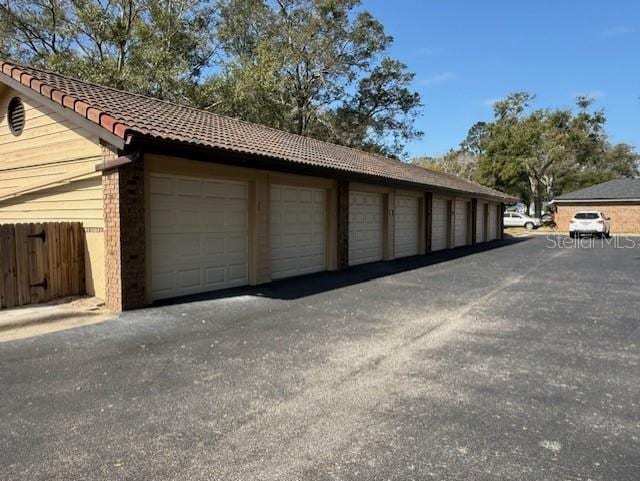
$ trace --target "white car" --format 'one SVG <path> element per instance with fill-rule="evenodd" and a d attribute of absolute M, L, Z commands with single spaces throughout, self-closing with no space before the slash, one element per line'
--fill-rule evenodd
<path fill-rule="evenodd" d="M 542 223 L 541 219 L 527 216 L 527 215 L 516 212 L 505 212 L 503 218 L 503 222 L 505 227 L 524 227 L 529 230 L 540 227 Z"/>
<path fill-rule="evenodd" d="M 604 213 L 596 211 L 581 211 L 576 213 L 570 221 L 569 229 L 570 237 L 572 238 L 579 237 L 583 235 L 596 235 L 600 237 L 610 237 L 610 219 Z"/>

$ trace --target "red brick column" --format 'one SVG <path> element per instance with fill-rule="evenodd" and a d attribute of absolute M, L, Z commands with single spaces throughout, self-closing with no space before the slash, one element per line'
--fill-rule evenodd
<path fill-rule="evenodd" d="M 345 269 L 349 264 L 349 181 L 339 179 L 337 189 L 337 269 Z"/>
<path fill-rule="evenodd" d="M 145 267 L 145 224 L 144 201 L 144 167 L 142 158 L 138 158 L 134 162 L 103 171 L 102 181 L 103 187 L 105 254 L 105 302 L 108 309 L 116 312 L 141 307 L 146 304 L 145 287 L 146 272 Z"/>
<path fill-rule="evenodd" d="M 478 204 L 478 199 L 472 199 L 471 208 L 471 245 L 475 245 L 477 242 L 477 226 Z"/>
<path fill-rule="evenodd" d="M 484 233 L 483 242 L 487 242 L 489 238 L 489 233 L 490 225 L 489 227 L 490 217 L 490 212 L 489 212 L 492 204 L 490 203 L 485 203 L 484 212 Z"/>
<path fill-rule="evenodd" d="M 425 195 L 425 251 L 428 255 L 432 250 L 432 238 L 433 216 L 433 192 L 426 192 Z"/>

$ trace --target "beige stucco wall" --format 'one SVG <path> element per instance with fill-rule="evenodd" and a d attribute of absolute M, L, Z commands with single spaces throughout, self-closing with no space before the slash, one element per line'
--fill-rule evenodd
<path fill-rule="evenodd" d="M 59 114 L 49 109 L 42 104 L 31 100 L 0 83 L 0 223 L 61 222 L 81 222 L 86 229 L 87 289 L 88 294 L 104 297 L 104 245 L 101 241 L 103 225 L 103 207 L 101 175 L 95 171 L 95 166 L 101 159 L 101 147 L 98 140 Z M 21 97 L 25 110 L 25 128 L 18 137 L 10 131 L 6 115 L 9 102 L 15 96 Z"/>

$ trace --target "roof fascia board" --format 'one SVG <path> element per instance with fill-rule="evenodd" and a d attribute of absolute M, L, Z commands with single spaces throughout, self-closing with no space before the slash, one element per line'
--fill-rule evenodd
<path fill-rule="evenodd" d="M 135 152 L 127 155 L 120 156 L 114 159 L 101 162 L 95 165 L 95 171 L 98 172 L 116 168 L 125 165 L 129 164 L 134 162 L 140 158 L 140 152 Z"/>
<path fill-rule="evenodd" d="M 0 73 L 0 82 L 4 83 L 11 88 L 28 97 L 40 103 L 75 123 L 89 132 L 120 150 L 124 150 L 126 143 L 124 140 L 100 126 L 92 122 L 85 117 L 53 101 L 30 87 L 23 84 L 1 72 Z"/>

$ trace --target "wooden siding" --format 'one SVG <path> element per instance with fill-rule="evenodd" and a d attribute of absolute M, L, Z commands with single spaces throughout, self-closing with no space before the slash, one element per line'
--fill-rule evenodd
<path fill-rule="evenodd" d="M 100 174 L 94 171 L 94 167 L 101 159 L 101 148 L 97 138 L 92 137 L 60 115 L 31 100 L 21 96 L 25 109 L 25 128 L 19 136 L 12 135 L 8 125 L 6 112 L 9 101 L 15 96 L 19 96 L 15 91 L 5 88 L 0 95 L 0 222 L 6 222 L 13 214 L 8 214 L 4 211 L 21 212 L 28 216 L 17 220 L 24 221 L 80 221 L 87 227 L 102 227 L 101 185 Z M 44 198 L 54 196 L 49 203 Z M 85 192 L 94 188 L 97 192 Z M 16 209 L 15 204 L 24 204 Z"/>
<path fill-rule="evenodd" d="M 0 85 L 0 224 L 44 222 L 80 222 L 86 230 L 92 232 L 87 237 L 85 245 L 87 284 L 87 293 L 104 298 L 103 194 L 101 174 L 95 171 L 95 164 L 101 161 L 102 151 L 98 138 L 90 135 L 61 115 L 1 84 Z M 7 122 L 7 105 L 15 95 L 21 98 L 25 108 L 25 128 L 19 136 L 12 135 Z"/>

